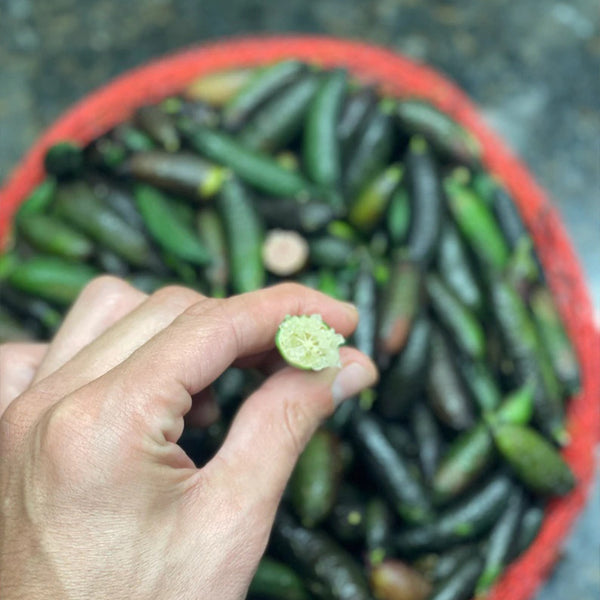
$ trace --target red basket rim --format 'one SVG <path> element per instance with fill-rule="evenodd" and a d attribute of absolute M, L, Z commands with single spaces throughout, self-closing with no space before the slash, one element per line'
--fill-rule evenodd
<path fill-rule="evenodd" d="M 557 212 L 525 167 L 485 123 L 474 105 L 461 90 L 433 69 L 386 49 L 359 42 L 320 36 L 274 36 L 231 39 L 195 47 L 170 55 L 128 72 L 87 96 L 71 108 L 43 133 L 13 172 L 0 192 L 0 249 L 8 238 L 12 215 L 19 204 L 43 177 L 43 154 L 50 145 L 61 139 L 72 139 L 85 143 L 129 116 L 138 106 L 177 93 L 196 76 L 224 69 L 254 65 L 289 57 L 295 57 L 327 66 L 342 65 L 361 78 L 378 83 L 386 94 L 418 97 L 428 100 L 450 115 L 473 133 L 482 145 L 484 165 L 501 180 L 516 200 L 526 223 L 532 234 L 551 287 L 576 348 L 582 370 L 583 390 L 569 402 L 568 425 L 573 441 L 564 454 L 580 483 L 568 497 L 551 502 L 540 534 L 530 549 L 510 567 L 491 595 L 489 600 L 527 600 L 533 595 L 545 578 L 558 556 L 561 544 L 582 507 L 594 472 L 594 450 L 600 428 L 598 401 L 600 397 L 600 346 L 594 326 L 593 308 L 578 261 Z"/>

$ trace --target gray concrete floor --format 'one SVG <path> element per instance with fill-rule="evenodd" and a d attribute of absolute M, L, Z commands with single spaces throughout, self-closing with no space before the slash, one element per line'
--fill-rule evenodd
<path fill-rule="evenodd" d="M 358 38 L 390 47 L 427 62 L 449 75 L 480 105 L 487 120 L 527 162 L 535 176 L 550 193 L 563 216 L 587 276 L 596 309 L 600 312 L 600 14 L 596 0 L 521 0 L 512 3 L 505 0 L 322 0 L 312 2 L 305 0 L 45 0 L 0 0 L 0 180 L 4 179 L 38 134 L 73 102 L 116 75 L 161 54 L 191 44 L 225 36 L 261 32 L 311 32 Z M 600 489 L 597 476 L 595 492 L 566 545 L 563 559 L 537 600 L 597 600 L 600 596 Z"/>

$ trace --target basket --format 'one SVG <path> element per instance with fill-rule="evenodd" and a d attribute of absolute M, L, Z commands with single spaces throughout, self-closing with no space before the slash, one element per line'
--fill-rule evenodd
<path fill-rule="evenodd" d="M 72 108 L 44 133 L 14 171 L 0 192 L 0 249 L 6 244 L 10 232 L 11 218 L 19 204 L 43 177 L 43 155 L 50 145 L 64 138 L 86 143 L 128 117 L 138 107 L 176 93 L 197 76 L 229 68 L 255 65 L 293 57 L 325 66 L 343 65 L 362 81 L 376 83 L 383 92 L 391 95 L 423 98 L 447 113 L 471 132 L 481 142 L 484 166 L 500 179 L 515 200 L 531 233 L 551 288 L 576 349 L 582 372 L 582 391 L 569 402 L 567 417 L 572 442 L 563 452 L 579 483 L 569 496 L 550 502 L 543 526 L 535 542 L 519 560 L 511 565 L 491 595 L 490 600 L 528 600 L 543 582 L 557 558 L 562 544 L 576 516 L 582 509 L 594 470 L 594 449 L 598 438 L 600 419 L 600 343 L 594 325 L 592 305 L 579 264 L 557 212 L 525 167 L 485 124 L 473 103 L 452 83 L 428 67 L 379 47 L 341 39 L 309 36 L 287 37 L 278 36 L 228 40 L 183 51 L 129 72 L 88 96 Z"/>

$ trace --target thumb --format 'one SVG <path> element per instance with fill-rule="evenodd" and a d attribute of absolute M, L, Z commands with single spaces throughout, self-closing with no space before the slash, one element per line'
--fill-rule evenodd
<path fill-rule="evenodd" d="M 215 458 L 205 467 L 208 471 L 205 475 L 213 476 L 222 481 L 227 477 L 228 487 L 244 498 L 275 510 L 300 453 L 322 420 L 329 416 L 341 401 L 354 395 L 363 389 L 375 383 L 378 377 L 376 367 L 365 355 L 352 348 L 342 348 L 341 353 L 342 367 L 326 369 L 320 372 L 309 372 L 287 367 L 268 378 L 244 403 L 235 418 L 225 442 Z"/>

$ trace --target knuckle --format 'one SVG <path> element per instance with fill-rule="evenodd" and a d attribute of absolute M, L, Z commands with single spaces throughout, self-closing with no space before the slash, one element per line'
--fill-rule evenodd
<path fill-rule="evenodd" d="M 200 301 L 193 304 L 185 311 L 184 316 L 192 319 L 202 317 L 202 322 L 203 328 L 210 338 L 212 344 L 218 344 L 220 350 L 230 346 L 233 341 L 233 348 L 236 353 L 242 349 L 244 343 L 242 327 L 238 319 L 232 314 L 231 307 L 228 300 L 224 300 L 206 297 L 203 297 Z"/>
<path fill-rule="evenodd" d="M 101 275 L 94 278 L 86 285 L 81 294 L 81 298 L 89 299 L 104 298 L 109 295 L 112 296 L 119 296 L 124 295 L 134 289 L 125 281 L 117 277 L 110 275 Z"/>
<path fill-rule="evenodd" d="M 305 297 L 309 290 L 310 289 L 296 282 L 287 282 L 279 284 L 276 286 L 283 295 L 289 296 L 293 298 Z"/>
<path fill-rule="evenodd" d="M 78 317 L 72 317 L 74 324 L 82 314 L 91 315 L 96 327 L 105 327 L 112 324 L 132 309 L 144 299 L 145 295 L 125 281 L 112 275 L 100 275 L 87 284 L 80 294 L 74 306 L 75 313 Z"/>
<path fill-rule="evenodd" d="M 48 450 L 63 450 L 66 442 L 78 429 L 76 415 L 68 401 L 64 400 L 54 405 L 51 409 L 47 411 L 42 420 L 43 426 L 43 441 Z"/>
<path fill-rule="evenodd" d="M 321 293 L 308 287 L 296 282 L 286 282 L 275 286 L 281 303 L 286 305 L 289 313 L 294 314 L 306 311 L 308 307 L 316 303 L 321 295 Z"/>
<path fill-rule="evenodd" d="M 157 305 L 162 306 L 172 307 L 176 309 L 180 312 L 187 310 L 193 304 L 201 300 L 204 297 L 199 293 L 186 287 L 174 285 L 168 285 L 154 292 L 150 298 L 150 302 Z"/>
<path fill-rule="evenodd" d="M 6 343 L 0 344 L 0 373 L 8 371 L 15 360 L 15 356 L 18 352 L 19 348 L 21 345 L 17 343 L 10 343 Z"/>
<path fill-rule="evenodd" d="M 0 428 L 0 456 L 7 458 L 12 450 L 17 449 L 21 440 L 25 438 L 29 429 L 30 418 L 29 399 L 28 394 L 26 393 L 16 399 L 8 405 L 0 417 L 2 425 Z"/>
<path fill-rule="evenodd" d="M 92 433 L 90 426 L 81 410 L 77 409 L 69 399 L 63 399 L 46 412 L 37 425 L 40 453 L 53 465 L 56 475 L 67 480 L 75 479 L 79 480 L 90 466 L 90 440 Z"/>
<path fill-rule="evenodd" d="M 238 350 L 244 346 L 242 322 L 233 315 L 231 309 L 234 307 L 226 301 L 215 304 L 211 311 L 213 317 L 224 333 L 233 338 Z"/>
<path fill-rule="evenodd" d="M 202 297 L 199 293 L 196 301 L 189 305 L 185 312 L 187 316 L 192 317 L 192 318 L 205 315 L 207 311 L 217 307 L 223 302 L 216 299 L 203 296 Z"/>

